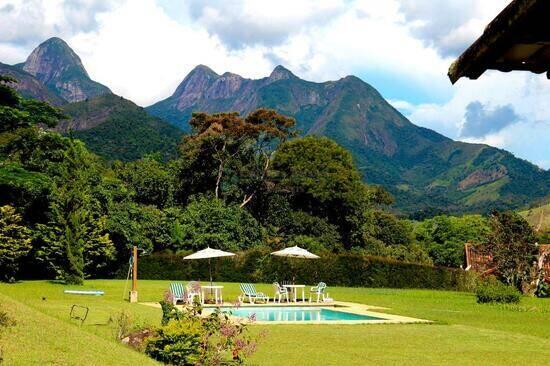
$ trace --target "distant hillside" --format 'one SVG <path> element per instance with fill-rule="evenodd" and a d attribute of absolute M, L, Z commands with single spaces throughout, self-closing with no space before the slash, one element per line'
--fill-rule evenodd
<path fill-rule="evenodd" d="M 430 215 L 439 212 L 487 211 L 493 208 L 518 208 L 550 193 L 550 173 L 505 151 L 485 145 L 457 142 L 428 129 L 416 126 L 390 105 L 373 87 L 354 76 L 348 76 L 339 80 L 317 83 L 302 80 L 282 66 L 276 67 L 269 77 L 253 80 L 231 73 L 219 75 L 206 66 L 199 65 L 189 73 L 170 97 L 149 107 L 147 111 L 170 122 L 185 131 L 189 130 L 188 120 L 193 111 L 217 112 L 224 111 L 237 111 L 244 115 L 259 107 L 273 108 L 282 113 L 296 118 L 298 129 L 304 134 L 316 134 L 330 137 L 351 151 L 367 182 L 384 185 L 397 197 L 396 206 L 405 212 Z"/>
<path fill-rule="evenodd" d="M 62 39 L 54 37 L 47 40 L 34 49 L 25 62 L 16 66 L 27 73 L 33 76 L 51 90 L 58 96 L 68 102 L 74 102 L 111 92 L 107 87 L 95 81 L 91 80 L 78 55 Z"/>
<path fill-rule="evenodd" d="M 176 156 L 176 149 L 182 133 L 181 131 L 160 119 L 150 115 L 142 108 L 127 100 L 113 94 L 107 94 L 84 101 L 68 104 L 63 108 L 65 113 L 72 118 L 61 123 L 56 129 L 63 133 L 71 132 L 74 137 L 84 141 L 89 149 L 99 155 L 109 160 L 121 160 L 126 161 L 138 159 L 147 154 L 158 152 L 166 159 Z"/>
<path fill-rule="evenodd" d="M 528 221 L 531 226 L 540 232 L 550 232 L 550 203 L 545 205 L 520 212 L 521 215 Z"/>

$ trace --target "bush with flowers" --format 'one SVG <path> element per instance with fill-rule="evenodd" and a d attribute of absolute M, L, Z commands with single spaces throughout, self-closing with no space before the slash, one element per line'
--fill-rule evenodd
<path fill-rule="evenodd" d="M 162 324 L 147 341 L 145 351 L 150 357 L 170 365 L 197 365 L 201 366 L 236 365 L 244 364 L 245 359 L 256 351 L 257 341 L 247 330 L 247 325 L 254 321 L 253 317 L 243 322 L 234 322 L 230 317 L 230 313 L 224 312 L 217 309 L 208 315 L 204 315 L 199 304 L 185 307 L 181 310 L 174 306 L 169 298 L 161 302 L 163 312 Z"/>

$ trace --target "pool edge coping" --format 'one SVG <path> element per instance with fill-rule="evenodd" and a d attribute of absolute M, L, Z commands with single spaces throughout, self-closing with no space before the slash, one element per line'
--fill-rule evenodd
<path fill-rule="evenodd" d="M 257 321 L 249 322 L 250 325 L 328 325 L 348 325 L 371 324 L 404 324 L 433 323 L 433 321 L 405 316 L 374 311 L 372 310 L 389 310 L 389 308 L 368 305 L 350 302 L 334 301 L 329 304 L 325 303 L 297 303 L 275 304 L 271 303 L 265 304 L 242 304 L 238 306 L 240 308 L 255 307 L 317 307 L 329 310 L 351 313 L 357 315 L 364 315 L 383 319 L 357 320 L 342 320 L 320 321 Z M 237 306 L 232 303 L 225 303 L 221 305 L 205 305 L 203 309 L 212 309 L 218 307 L 225 307 L 229 308 Z M 160 303 L 140 302 L 142 305 L 160 308 Z M 230 316 L 231 319 L 240 322 L 249 320 L 242 317 Z M 184 307 L 180 305 L 176 307 Z"/>

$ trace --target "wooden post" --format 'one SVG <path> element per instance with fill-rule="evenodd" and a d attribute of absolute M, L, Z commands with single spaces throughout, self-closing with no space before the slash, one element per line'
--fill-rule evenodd
<path fill-rule="evenodd" d="M 133 246 L 133 252 L 132 273 L 132 289 L 130 293 L 130 303 L 134 303 L 138 302 L 137 279 L 137 246 Z"/>

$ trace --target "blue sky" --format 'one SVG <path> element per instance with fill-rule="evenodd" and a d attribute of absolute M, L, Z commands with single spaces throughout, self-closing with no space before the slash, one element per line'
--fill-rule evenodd
<path fill-rule="evenodd" d="M 550 91 L 550 83 L 545 77 L 526 73 L 509 73 L 487 72 L 478 81 L 462 80 L 452 86 L 446 76 L 448 66 L 467 46 L 481 34 L 486 24 L 508 4 L 509 0 L 283 0 L 276 1 L 236 0 L 0 0 L 0 62 L 13 64 L 22 61 L 38 43 L 52 36 L 62 37 L 79 54 L 92 77 L 108 86 L 115 92 L 146 106 L 170 95 L 186 74 L 197 64 L 206 64 L 219 73 L 230 71 L 252 78 L 266 77 L 277 64 L 282 64 L 304 79 L 315 81 L 335 80 L 350 74 L 356 75 L 378 89 L 384 97 L 416 124 L 430 128 L 452 138 L 470 142 L 480 142 L 503 148 L 544 168 L 550 168 L 550 107 L 546 106 Z"/>

